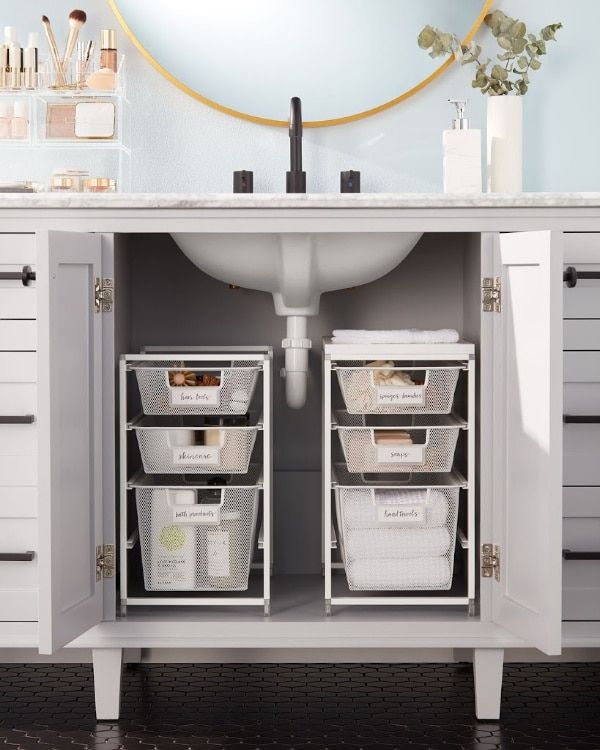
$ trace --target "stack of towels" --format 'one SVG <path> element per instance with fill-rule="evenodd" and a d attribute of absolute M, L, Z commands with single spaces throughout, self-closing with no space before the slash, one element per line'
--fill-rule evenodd
<path fill-rule="evenodd" d="M 445 494 L 438 490 L 376 490 L 376 505 L 369 489 L 352 490 L 346 489 L 342 501 L 342 523 L 344 531 L 344 551 L 346 571 L 350 590 L 434 590 L 449 589 L 451 584 L 455 531 L 449 531 L 449 515 L 454 523 L 455 515 Z M 378 519 L 377 507 L 382 505 L 397 506 L 424 506 L 424 519 L 422 523 L 409 527 L 383 525 Z"/>

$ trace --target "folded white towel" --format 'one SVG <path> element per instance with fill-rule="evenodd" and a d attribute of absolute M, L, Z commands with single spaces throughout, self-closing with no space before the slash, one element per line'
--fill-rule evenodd
<path fill-rule="evenodd" d="M 425 558 L 400 560 L 394 559 L 379 560 L 375 562 L 370 560 L 359 560 L 346 564 L 346 571 L 350 590 L 399 590 L 412 589 L 435 590 L 450 589 L 451 575 L 450 563 L 446 557 L 427 557 Z"/>
<path fill-rule="evenodd" d="M 413 329 L 393 330 L 368 330 L 338 329 L 333 331 L 332 343 L 359 343 L 383 343 L 418 344 L 451 343 L 455 343 L 459 341 L 458 331 L 452 329 L 428 330 Z"/>
<path fill-rule="evenodd" d="M 424 507 L 424 522 L 410 528 L 433 528 L 445 526 L 448 516 L 448 499 L 440 490 L 433 489 L 428 492 L 426 489 L 408 490 L 404 489 L 394 490 L 375 490 L 375 504 L 370 489 L 345 489 L 343 503 L 343 521 L 346 529 L 389 528 L 389 524 L 382 523 L 378 519 L 377 507 L 381 505 L 412 505 Z"/>
<path fill-rule="evenodd" d="M 373 560 L 436 557 L 446 554 L 450 547 L 450 534 L 446 527 L 427 529 L 393 528 L 349 530 L 345 533 L 344 544 L 345 560 L 350 561 L 365 559 Z"/>

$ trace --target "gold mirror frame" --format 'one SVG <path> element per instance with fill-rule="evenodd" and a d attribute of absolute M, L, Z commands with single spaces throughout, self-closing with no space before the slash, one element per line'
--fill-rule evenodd
<path fill-rule="evenodd" d="M 117 0 L 108 0 L 109 5 L 128 38 L 145 58 L 150 62 L 157 71 L 178 88 L 191 97 L 221 112 L 241 119 L 259 124 L 280 127 L 288 127 L 287 121 L 264 118 L 234 110 L 205 97 L 176 78 L 163 67 L 143 46 L 128 26 L 117 5 Z M 304 122 L 304 127 L 314 128 L 335 126 L 361 120 L 391 108 L 422 90 L 447 70 L 454 61 L 451 55 L 426 78 L 394 99 L 372 108 L 355 114 L 339 118 Z M 483 22 L 494 0 L 484 0 L 482 10 L 463 41 L 464 44 L 471 41 Z"/>

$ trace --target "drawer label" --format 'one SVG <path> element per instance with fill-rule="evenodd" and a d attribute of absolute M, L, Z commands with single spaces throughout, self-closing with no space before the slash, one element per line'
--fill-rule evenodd
<path fill-rule="evenodd" d="M 425 445 L 376 445 L 377 453 L 377 460 L 379 463 L 420 464 L 424 463 L 424 453 Z"/>
<path fill-rule="evenodd" d="M 185 507 L 173 507 L 173 523 L 178 524 L 211 525 L 219 525 L 221 522 L 221 505 L 207 505 L 196 505 Z"/>
<path fill-rule="evenodd" d="M 173 463 L 178 466 L 193 466 L 204 465 L 215 466 L 219 465 L 221 448 L 217 446 L 203 446 L 198 446 L 180 447 L 172 448 Z"/>
<path fill-rule="evenodd" d="M 376 400 L 378 405 L 424 405 L 425 388 L 422 386 L 379 386 L 377 389 L 377 396 Z"/>
<path fill-rule="evenodd" d="M 170 389 L 170 397 L 172 405 L 183 406 L 219 406 L 220 402 L 220 387 L 176 387 Z"/>
<path fill-rule="evenodd" d="M 419 526 L 425 524 L 425 507 L 422 505 L 385 505 L 377 507 L 378 522 L 385 524 L 403 526 Z"/>

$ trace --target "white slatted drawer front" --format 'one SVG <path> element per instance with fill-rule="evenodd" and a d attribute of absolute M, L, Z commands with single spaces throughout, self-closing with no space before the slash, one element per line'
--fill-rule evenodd
<path fill-rule="evenodd" d="M 33 487 L 37 486 L 37 457 L 34 455 L 22 455 L 0 456 L 0 486 L 9 487 Z"/>
<path fill-rule="evenodd" d="M 565 286 L 563 293 L 563 317 L 567 319 L 572 318 L 600 318 L 600 279 L 583 279 L 579 278 L 575 287 L 571 287 Z M 598 264 L 574 264 L 576 268 L 577 272 L 600 272 L 600 258 Z"/>
<path fill-rule="evenodd" d="M 37 353 L 33 352 L 0 352 L 0 384 L 5 383 L 37 383 Z"/>
<path fill-rule="evenodd" d="M 19 283 L 4 281 L 0 281 L 0 319 L 35 319 L 37 314 L 37 295 L 34 284 L 26 287 Z M 5 267 L 0 267 L 0 270 L 16 270 Z"/>
<path fill-rule="evenodd" d="M 594 560 L 568 560 L 563 562 L 563 582 L 562 615 L 563 620 L 600 620 L 600 561 Z"/>
<path fill-rule="evenodd" d="M 0 320 L 0 351 L 13 351 L 17 352 L 36 351 L 37 347 L 37 321 L 33 320 Z"/>
<path fill-rule="evenodd" d="M 565 487 L 563 490 L 563 518 L 600 518 L 600 487 Z"/>
<path fill-rule="evenodd" d="M 35 234 L 0 234 L 0 265 L 27 265 L 34 266 L 37 260 Z"/>
<path fill-rule="evenodd" d="M 563 484 L 569 486 L 583 486 L 600 485 L 600 424 L 564 424 L 564 467 Z"/>
<path fill-rule="evenodd" d="M 26 415 L 30 414 L 35 416 L 37 412 L 37 385 L 34 383 L 6 383 L 0 382 L 0 415 Z"/>
<path fill-rule="evenodd" d="M 600 352 L 565 352 L 563 356 L 564 370 L 564 414 L 581 415 L 600 414 Z"/>
<path fill-rule="evenodd" d="M 563 519 L 563 548 L 569 550 L 579 552 L 600 552 L 600 516 L 595 517 L 581 517 L 575 518 L 571 517 Z M 598 584 L 600 588 L 600 580 Z"/>
<path fill-rule="evenodd" d="M 31 621 L 37 619 L 38 579 L 37 560 L 37 520 L 29 518 L 0 518 L 0 553 L 23 553 L 31 551 L 35 553 L 33 561 L 0 561 L 0 620 L 9 621 Z"/>
<path fill-rule="evenodd" d="M 576 320 L 566 320 L 563 322 L 564 338 L 564 350 L 600 350 L 600 320 L 596 319 L 586 320 L 582 319 Z"/>
<path fill-rule="evenodd" d="M 10 487 L 0 486 L 0 519 L 9 518 L 36 518 L 38 513 L 37 487 Z"/>

